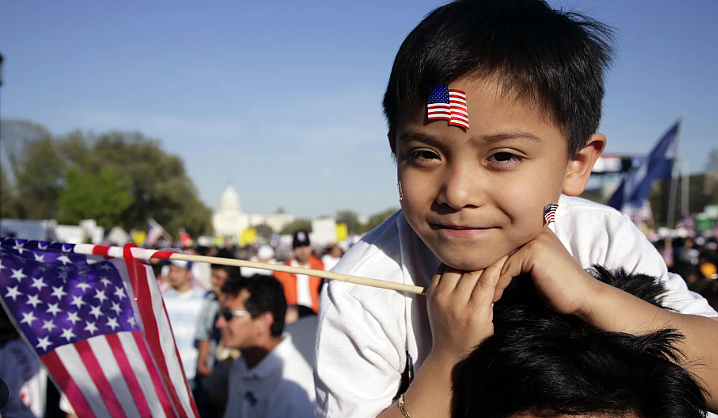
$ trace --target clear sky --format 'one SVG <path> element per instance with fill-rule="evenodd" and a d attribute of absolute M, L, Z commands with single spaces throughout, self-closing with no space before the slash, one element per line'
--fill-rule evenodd
<path fill-rule="evenodd" d="M 5 56 L 4 85 L 0 89 L 0 111 L 3 118 L 25 118 L 45 125 L 57 135 L 77 128 L 98 133 L 112 129 L 137 130 L 162 141 L 165 150 L 181 155 L 205 203 L 216 209 L 224 186 L 230 181 L 239 194 L 245 213 L 272 213 L 280 206 L 296 216 L 315 216 L 346 208 L 367 215 L 398 205 L 394 165 L 390 155 L 380 103 L 395 53 L 404 37 L 429 11 L 443 3 L 429 0 L 295 1 L 193 1 L 153 2 L 130 0 L 119 2 L 37 0 L 0 2 L 0 52 Z M 647 153 L 663 132 L 683 114 L 680 153 L 688 156 L 692 171 L 702 171 L 709 150 L 718 147 L 718 38 L 718 0 L 551 0 L 550 4 L 584 12 L 613 26 L 617 30 L 618 56 L 608 78 L 601 131 L 608 136 L 607 153 Z"/>

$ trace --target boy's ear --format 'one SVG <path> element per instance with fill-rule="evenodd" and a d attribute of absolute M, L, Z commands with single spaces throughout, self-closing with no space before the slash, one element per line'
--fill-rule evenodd
<path fill-rule="evenodd" d="M 598 133 L 594 133 L 589 139 L 588 143 L 581 149 L 573 159 L 569 161 L 564 181 L 562 193 L 569 196 L 579 196 L 584 190 L 593 168 L 594 164 L 603 151 L 606 145 L 606 137 L 602 134 Z"/>

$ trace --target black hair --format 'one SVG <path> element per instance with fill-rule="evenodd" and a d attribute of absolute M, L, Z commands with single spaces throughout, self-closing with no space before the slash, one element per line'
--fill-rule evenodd
<path fill-rule="evenodd" d="M 544 0 L 458 0 L 435 9 L 407 36 L 397 53 L 383 101 L 384 112 L 388 123 L 390 144 L 395 155 L 396 124 L 402 113 L 415 109 L 427 100 L 429 86 L 439 83 L 448 84 L 464 76 L 483 78 L 497 77 L 506 93 L 511 92 L 536 104 L 562 131 L 568 142 L 568 153 L 571 158 L 585 145 L 590 136 L 598 130 L 604 93 L 604 73 L 613 57 L 613 33 L 611 28 L 579 13 L 554 10 Z"/>
<path fill-rule="evenodd" d="M 256 274 L 237 280 L 228 280 L 221 288 L 222 293 L 236 297 L 241 291 L 245 289 L 250 293 L 250 297 L 245 303 L 246 310 L 250 312 L 252 318 L 255 318 L 266 312 L 270 312 L 274 319 L 270 329 L 271 334 L 274 338 L 281 336 L 284 329 L 287 304 L 282 284 L 273 276 Z"/>
<path fill-rule="evenodd" d="M 560 314 L 543 304 L 529 278 L 517 278 L 520 284 L 504 294 L 494 307 L 494 334 L 482 342 L 468 357 L 457 364 L 452 375 L 453 392 L 452 417 L 506 418 L 521 412 L 541 416 L 572 415 L 602 415 L 615 417 L 633 414 L 640 418 L 677 418 L 704 417 L 707 407 L 702 388 L 683 366 L 685 357 L 676 346 L 684 337 L 674 329 L 663 329 L 640 336 L 596 329 L 574 316 Z M 610 272 L 603 268 L 594 266 L 593 273 L 597 278 L 662 308 L 666 290 L 655 278 L 640 274 L 629 274 L 621 269 Z"/>

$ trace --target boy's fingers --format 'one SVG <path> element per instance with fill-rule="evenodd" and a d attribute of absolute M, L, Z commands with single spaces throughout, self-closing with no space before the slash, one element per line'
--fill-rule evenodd
<path fill-rule="evenodd" d="M 483 304 L 488 304 L 492 302 L 496 287 L 499 281 L 501 276 L 500 274 L 504 265 L 509 256 L 505 256 L 492 265 L 483 270 L 475 285 L 471 295 L 471 299 L 476 301 L 476 303 Z"/>
<path fill-rule="evenodd" d="M 477 282 L 483 274 L 483 271 L 473 271 L 471 272 L 465 272 L 461 277 L 457 284 L 454 292 L 464 303 L 469 301 L 476 286 Z"/>
<path fill-rule="evenodd" d="M 438 282 L 437 291 L 444 293 L 453 293 L 457 285 L 463 274 L 463 272 L 450 267 L 446 265 L 445 269 Z"/>

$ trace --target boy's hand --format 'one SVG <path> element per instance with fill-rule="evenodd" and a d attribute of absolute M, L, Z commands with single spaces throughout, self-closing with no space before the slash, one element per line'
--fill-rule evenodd
<path fill-rule="evenodd" d="M 595 279 L 587 273 L 571 255 L 553 232 L 547 226 L 536 238 L 521 247 L 509 256 L 503 266 L 500 279 L 497 285 L 493 301 L 498 301 L 513 278 L 523 273 L 531 276 L 537 289 L 551 307 L 562 314 L 576 314 L 588 307 L 588 288 Z"/>
<path fill-rule="evenodd" d="M 452 365 L 464 358 L 484 339 L 493 334 L 493 314 L 492 303 L 502 266 L 506 260 L 506 256 L 496 263 L 482 271 L 464 272 L 448 267 L 442 264 L 433 278 L 427 294 L 428 313 L 433 339 L 432 354 L 441 359 L 451 361 Z"/>

